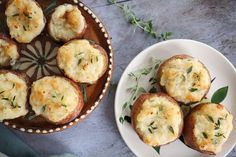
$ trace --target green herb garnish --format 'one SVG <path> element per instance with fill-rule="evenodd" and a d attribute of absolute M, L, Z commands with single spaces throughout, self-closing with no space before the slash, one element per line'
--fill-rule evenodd
<path fill-rule="evenodd" d="M 187 74 L 191 73 L 193 66 L 190 66 L 187 70 Z"/>
<path fill-rule="evenodd" d="M 118 84 L 119 83 L 117 83 L 113 81 L 111 81 L 110 84 L 110 90 L 116 89 Z"/>
<path fill-rule="evenodd" d="M 158 90 L 154 87 L 152 87 L 149 91 L 149 93 L 156 93 L 157 91 Z"/>
<path fill-rule="evenodd" d="M 17 14 L 13 14 L 12 17 L 20 16 L 19 15 L 19 13 L 15 13 Z"/>
<path fill-rule="evenodd" d="M 218 118 L 217 122 L 215 124 L 215 130 L 218 130 L 220 127 L 221 123 L 220 122 L 221 118 Z"/>
<path fill-rule="evenodd" d="M 162 32 L 159 38 L 160 39 L 164 41 L 168 39 L 172 36 L 173 33 L 171 32 L 164 32 L 163 34 Z"/>
<path fill-rule="evenodd" d="M 63 103 L 60 105 L 66 108 L 67 106 L 67 105 Z"/>
<path fill-rule="evenodd" d="M 24 32 L 25 31 L 27 31 L 26 27 L 23 25 Z"/>
<path fill-rule="evenodd" d="M 228 115 L 227 113 L 225 116 L 225 121 L 227 119 Z"/>
<path fill-rule="evenodd" d="M 62 102 L 64 98 L 64 94 L 61 98 L 61 100 Z"/>
<path fill-rule="evenodd" d="M 146 90 L 142 87 L 140 87 L 139 83 L 141 78 L 144 76 L 146 76 L 152 72 L 152 71 L 156 69 L 154 68 L 162 62 L 159 60 L 153 59 L 153 63 L 150 65 L 141 69 L 139 69 L 135 71 L 128 74 L 129 77 L 135 81 L 135 85 L 127 89 L 131 94 L 131 95 L 130 99 L 123 104 L 123 110 L 125 110 L 128 105 L 130 106 L 136 99 L 141 93 L 146 93 Z M 151 82 L 155 81 L 154 79 L 150 79 Z"/>
<path fill-rule="evenodd" d="M 198 90 L 197 88 L 193 88 L 189 89 L 190 92 L 194 92 Z"/>
<path fill-rule="evenodd" d="M 174 130 L 172 126 L 169 126 L 168 128 L 171 133 L 174 134 Z"/>
<path fill-rule="evenodd" d="M 212 122 L 213 124 L 214 122 L 213 117 L 208 115 L 207 117 L 208 121 Z"/>
<path fill-rule="evenodd" d="M 156 150 L 155 151 L 159 154 L 160 154 L 160 146 L 156 146 L 158 147 L 154 147 L 152 148 Z"/>
<path fill-rule="evenodd" d="M 220 103 L 224 100 L 227 95 L 228 91 L 228 86 L 224 87 L 223 87 L 217 90 L 213 95 L 211 99 L 211 102 L 214 103 Z"/>
<path fill-rule="evenodd" d="M 58 96 L 55 94 L 56 93 L 52 94 L 52 98 L 56 98 Z"/>
<path fill-rule="evenodd" d="M 78 52 L 80 53 L 73 55 L 76 57 L 77 57 L 82 54 L 84 53 L 82 52 Z"/>
<path fill-rule="evenodd" d="M 119 119 L 120 123 L 123 124 L 124 120 L 125 119 L 121 116 Z"/>
<path fill-rule="evenodd" d="M 149 129 L 148 127 L 148 131 L 152 134 L 153 132 L 150 127 Z"/>
<path fill-rule="evenodd" d="M 212 84 L 216 78 L 215 76 L 211 81 Z"/>
<path fill-rule="evenodd" d="M 206 140 L 208 137 L 207 133 L 203 132 L 202 131 L 202 135 L 203 135 Z"/>
<path fill-rule="evenodd" d="M 15 83 L 13 83 L 12 88 L 13 90 L 15 86 Z"/>
<path fill-rule="evenodd" d="M 226 138 L 223 133 L 219 133 L 215 134 L 216 137 L 220 137 L 223 136 L 221 137 Z"/>
<path fill-rule="evenodd" d="M 31 120 L 37 117 L 37 115 L 35 114 L 31 114 L 33 115 L 30 115 L 26 118 L 29 120 Z"/>
<path fill-rule="evenodd" d="M 82 84 L 81 83 L 80 87 L 82 91 L 83 95 L 84 102 L 87 103 L 88 99 L 87 96 L 86 85 Z"/>
<path fill-rule="evenodd" d="M 24 12 L 23 14 L 25 14 L 23 15 L 30 19 L 32 18 L 30 15 Z"/>
<path fill-rule="evenodd" d="M 182 73 L 181 77 L 183 82 L 186 81 L 186 78 Z"/>
<path fill-rule="evenodd" d="M 154 124 L 154 121 L 153 121 L 148 125 L 151 126 Z"/>
<path fill-rule="evenodd" d="M 1 99 L 7 101 L 10 103 L 10 104 L 12 108 L 17 108 L 15 107 L 21 108 L 21 106 L 15 105 L 15 100 L 16 96 L 15 95 L 12 99 L 6 98 L 5 97 Z"/>
<path fill-rule="evenodd" d="M 216 145 L 217 144 L 217 140 L 215 139 L 211 139 L 212 144 Z"/>
<path fill-rule="evenodd" d="M 43 113 L 46 109 L 46 105 L 45 105 L 42 107 L 40 112 Z"/>
<path fill-rule="evenodd" d="M 127 122 L 131 124 L 131 117 L 129 116 L 124 116 L 124 120 Z"/>
<path fill-rule="evenodd" d="M 77 65 L 80 65 L 82 61 L 82 59 L 81 57 L 78 61 Z"/>
<path fill-rule="evenodd" d="M 51 0 L 49 4 L 44 10 L 44 14 L 47 15 L 54 9 L 52 8 L 55 8 L 57 4 L 57 0 Z"/>
<path fill-rule="evenodd" d="M 164 110 L 164 107 L 163 106 L 159 106 L 159 110 L 160 112 Z"/>
<path fill-rule="evenodd" d="M 151 126 L 152 129 L 155 130 L 158 128 L 156 127 Z"/>

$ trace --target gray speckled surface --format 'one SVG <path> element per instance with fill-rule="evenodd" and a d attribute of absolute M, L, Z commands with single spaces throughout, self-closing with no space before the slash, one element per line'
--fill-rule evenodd
<path fill-rule="evenodd" d="M 140 17 L 147 19 L 152 19 L 159 32 L 166 31 L 174 32 L 173 38 L 185 38 L 192 39 L 203 42 L 215 48 L 221 52 L 236 66 L 236 0 L 230 0 L 169 0 L 168 2 L 165 0 L 132 0 L 123 3 L 129 4 Z M 115 91 L 111 91 L 99 107 L 85 120 L 80 123 L 76 126 L 63 132 L 46 135 L 33 135 L 22 133 L 15 131 L 18 136 L 43 156 L 68 152 L 78 155 L 80 157 L 133 157 L 134 155 L 128 148 L 122 140 L 115 123 L 114 114 L 114 97 Z M 157 42 L 138 30 L 134 33 L 132 27 L 125 22 L 123 15 L 116 7 L 107 4 L 107 0 L 83 0 L 101 19 L 106 26 L 112 39 L 115 55 L 115 61 L 114 80 L 118 81 L 123 71 L 132 58 L 145 48 Z M 227 156 L 230 157 L 236 157 L 236 148 Z"/>

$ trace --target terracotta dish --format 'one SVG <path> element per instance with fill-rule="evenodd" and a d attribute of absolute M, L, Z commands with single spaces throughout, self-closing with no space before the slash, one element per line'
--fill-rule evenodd
<path fill-rule="evenodd" d="M 76 124 L 83 119 L 84 119 L 98 106 L 100 102 L 103 98 L 108 89 L 109 84 L 111 80 L 113 65 L 113 56 L 111 44 L 111 41 L 105 27 L 94 13 L 86 6 L 82 3 L 77 1 L 69 0 L 55 0 L 51 1 L 40 0 L 36 0 L 41 7 L 48 23 L 51 14 L 56 7 L 62 4 L 67 3 L 77 5 L 82 14 L 85 18 L 87 24 L 87 28 L 85 33 L 82 38 L 87 39 L 99 45 L 106 51 L 108 58 L 108 67 L 105 73 L 96 83 L 91 85 L 87 84 L 78 84 L 79 86 L 83 86 L 87 94 L 87 102 L 86 100 L 83 108 L 79 115 L 73 120 L 65 124 L 61 125 L 55 125 L 48 122 L 42 117 L 37 117 L 31 120 L 26 116 L 11 120 L 7 120 L 3 121 L 3 124 L 9 127 L 19 130 L 23 132 L 43 134 L 61 131 L 72 126 Z M 56 53 L 58 48 L 64 44 L 62 42 L 58 42 L 54 40 L 50 36 L 48 32 L 47 27 L 45 27 L 41 34 L 35 38 L 28 44 L 22 44 L 15 41 L 20 51 L 20 56 L 16 63 L 13 67 L 9 68 L 0 68 L 7 70 L 14 70 L 24 72 L 28 75 L 29 79 L 30 85 L 36 80 L 45 76 L 55 75 L 60 76 L 64 76 L 62 72 L 59 69 L 56 62 Z M 6 6 L 8 0 L 0 0 L 0 16 L 1 22 L 0 29 L 0 33 L 7 37 L 10 37 L 8 28 L 6 24 L 6 18 L 5 14 Z M 29 104 L 26 105 L 30 108 Z"/>

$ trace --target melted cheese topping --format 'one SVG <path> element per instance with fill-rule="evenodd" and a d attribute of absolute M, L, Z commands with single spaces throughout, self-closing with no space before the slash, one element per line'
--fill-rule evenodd
<path fill-rule="evenodd" d="M 147 144 L 153 146 L 166 144 L 174 140 L 178 137 L 180 128 L 179 128 L 183 120 L 181 115 L 181 111 L 179 106 L 170 102 L 167 98 L 163 97 L 152 96 L 152 97 L 148 99 L 143 103 L 142 108 L 140 112 L 137 116 L 136 128 L 143 138 L 143 141 Z"/>
<path fill-rule="evenodd" d="M 16 60 L 19 56 L 17 49 L 17 46 L 16 45 L 9 42 L 3 39 L 0 39 L 0 66 L 14 65 L 16 61 Z"/>
<path fill-rule="evenodd" d="M 68 41 L 81 35 L 81 34 L 86 27 L 86 23 L 85 20 L 80 11 L 76 5 L 67 4 L 63 4 L 63 5 L 58 6 L 53 13 L 49 24 L 49 31 L 52 37 L 56 40 L 61 40 Z"/>
<path fill-rule="evenodd" d="M 75 40 L 65 45 L 60 48 L 59 47 L 57 59 L 59 67 L 64 70 L 67 76 L 78 82 L 89 83 L 93 83 L 99 79 L 107 67 L 106 62 L 107 64 L 107 59 L 99 50 L 95 48 L 86 40 Z"/>
<path fill-rule="evenodd" d="M 5 12 L 5 13 L 7 17 L 7 24 L 9 28 L 11 37 L 16 39 L 18 42 L 23 43 L 27 43 L 31 42 L 34 38 L 40 34 L 43 29 L 45 25 L 45 21 L 42 9 L 39 7 L 37 3 L 33 0 L 12 0 L 10 4 L 8 6 Z"/>
<path fill-rule="evenodd" d="M 200 64 L 200 62 L 196 59 L 190 58 L 186 59 L 175 59 L 168 61 L 162 69 L 162 74 L 160 84 L 166 88 L 167 93 L 178 101 L 182 102 L 187 104 L 188 103 L 200 101 L 206 93 L 211 83 L 211 79 L 208 72 L 201 62 Z"/>
<path fill-rule="evenodd" d="M 64 119 L 75 110 L 78 104 L 79 100 L 79 98 L 77 90 L 70 82 L 63 78 L 59 77 L 45 77 L 33 83 L 30 98 L 30 103 L 32 107 L 33 110 L 35 111 L 36 115 L 41 115 L 51 121 L 55 122 L 59 122 Z"/>
<path fill-rule="evenodd" d="M 0 117 L 0 121 L 2 121 L 6 119 L 11 119 L 18 118 L 18 117 L 26 115 L 28 111 L 26 108 L 27 94 L 27 85 L 25 81 L 16 75 L 9 72 L 8 73 L 2 74 L 0 74 Z"/>
<path fill-rule="evenodd" d="M 224 107 L 224 106 L 217 104 L 205 104 L 201 109 L 194 113 L 195 124 L 194 127 L 194 135 L 197 144 L 201 150 L 209 151 L 214 152 L 216 153 L 221 151 L 222 146 L 226 141 L 229 136 L 231 131 L 232 131 L 233 127 L 232 123 L 233 117 Z"/>

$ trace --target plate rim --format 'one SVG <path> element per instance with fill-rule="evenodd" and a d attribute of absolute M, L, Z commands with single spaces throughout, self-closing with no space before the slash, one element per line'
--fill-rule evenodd
<path fill-rule="evenodd" d="M 117 91 L 120 90 L 121 86 L 121 82 L 125 76 L 125 72 L 126 73 L 128 68 L 138 57 L 144 53 L 146 53 L 150 50 L 156 47 L 167 43 L 174 42 L 185 42 L 185 41 L 194 43 L 199 44 L 203 46 L 205 46 L 210 49 L 216 52 L 216 54 L 223 58 L 227 63 L 234 71 L 235 75 L 236 73 L 236 69 L 232 63 L 219 51 L 212 47 L 202 42 L 190 39 L 186 39 L 182 38 L 184 39 L 172 39 L 164 41 L 159 42 L 154 44 L 150 46 L 149 46 L 138 53 L 129 63 L 126 67 L 121 76 L 117 86 L 114 103 L 114 115 L 117 127 L 119 131 L 119 133 L 122 138 L 122 139 L 126 145 L 132 152 L 133 153 L 137 156 L 139 155 L 135 152 L 133 150 L 130 145 L 131 144 L 128 144 L 121 131 L 120 124 L 118 116 L 119 118 L 118 112 L 116 108 L 117 105 L 118 93 Z M 228 155 L 233 149 L 236 145 L 236 140 L 234 143 L 226 153 L 224 156 Z"/>

